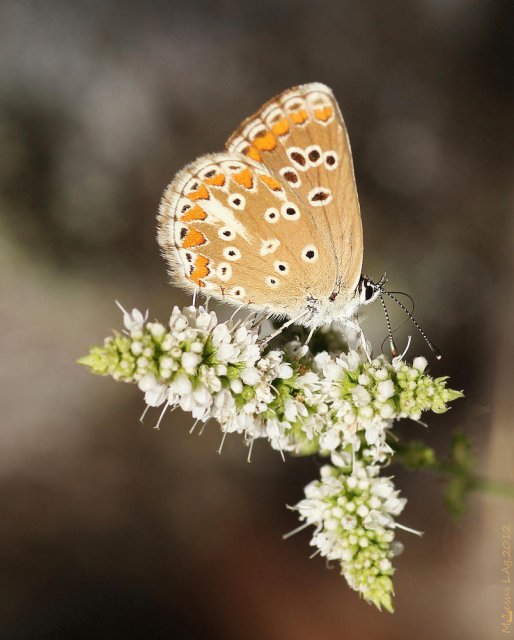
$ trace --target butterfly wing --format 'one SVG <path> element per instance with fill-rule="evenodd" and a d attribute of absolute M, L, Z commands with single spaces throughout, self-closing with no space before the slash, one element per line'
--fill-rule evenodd
<path fill-rule="evenodd" d="M 271 174 L 262 163 L 233 152 L 205 155 L 189 165 L 176 176 L 165 192 L 160 206 L 158 239 L 170 267 L 173 281 L 189 290 L 198 287 L 216 298 L 280 315 L 294 315 L 304 309 L 310 297 L 329 296 L 333 289 L 337 271 L 330 248 L 317 239 L 316 226 L 295 192 L 285 180 Z"/>
<path fill-rule="evenodd" d="M 310 84 L 286 91 L 267 103 L 253 116 L 245 121 L 227 143 L 227 152 L 204 156 L 189 165 L 176 176 L 164 194 L 159 211 L 159 242 L 169 263 L 174 281 L 187 289 L 201 288 L 216 298 L 281 315 L 294 316 L 307 307 L 311 301 L 327 300 L 337 293 L 339 304 L 352 300 L 361 271 L 362 257 L 362 229 L 350 148 L 341 114 L 330 90 L 323 85 Z"/>
<path fill-rule="evenodd" d="M 361 275 L 363 252 L 363 239 L 361 218 L 350 145 L 345 125 L 340 110 L 331 90 L 322 83 L 310 83 L 287 90 L 264 105 L 256 114 L 245 120 L 237 131 L 228 140 L 225 147 L 231 152 L 236 152 L 261 163 L 274 175 L 279 176 L 295 190 L 301 203 L 302 209 L 306 211 L 314 224 L 319 238 L 327 248 L 331 248 L 337 268 L 337 286 L 341 294 L 348 297 L 352 296 Z"/>

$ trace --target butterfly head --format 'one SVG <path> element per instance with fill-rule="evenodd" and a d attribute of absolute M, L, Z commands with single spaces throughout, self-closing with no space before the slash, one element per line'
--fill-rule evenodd
<path fill-rule="evenodd" d="M 356 290 L 356 297 L 358 298 L 359 304 L 364 305 L 368 304 L 379 298 L 383 308 L 386 320 L 391 351 L 393 356 L 397 356 L 398 354 L 396 346 L 393 337 L 389 315 L 384 300 L 384 296 L 389 296 L 407 315 L 421 334 L 430 349 L 437 359 L 441 358 L 440 352 L 427 336 L 410 311 L 397 299 L 393 293 L 385 290 L 384 286 L 388 280 L 385 273 L 376 284 L 367 275 L 362 275 Z"/>
<path fill-rule="evenodd" d="M 380 296 L 384 294 L 384 286 L 387 281 L 386 274 L 383 275 L 379 282 L 375 283 L 367 276 L 363 274 L 358 284 L 356 293 L 360 304 L 365 305 L 369 304 L 374 301 Z"/>

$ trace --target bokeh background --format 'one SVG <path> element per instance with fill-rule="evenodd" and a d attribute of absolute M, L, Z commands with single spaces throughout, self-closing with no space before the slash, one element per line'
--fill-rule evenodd
<path fill-rule="evenodd" d="M 431 476 L 395 471 L 408 503 L 402 521 L 426 532 L 422 540 L 404 533 L 405 552 L 396 562 L 396 614 L 379 613 L 350 592 L 336 570 L 328 571 L 319 557 L 309 561 L 308 531 L 284 542 L 280 536 L 295 526 L 295 515 L 283 508 L 301 498 L 303 485 L 318 474 L 316 461 L 291 459 L 285 463 L 263 443 L 255 448 L 251 465 L 239 437 L 227 438 L 222 456 L 217 455 L 220 431 L 212 424 L 201 437 L 188 434 L 190 419 L 175 411 L 156 432 L 153 414 L 141 425 L 142 398 L 135 387 L 93 377 L 74 362 L 122 321 L 114 300 L 164 319 L 173 304 L 185 304 L 188 298 L 170 286 L 155 242 L 155 213 L 162 190 L 181 166 L 201 154 L 219 149 L 240 121 L 276 93 L 299 82 L 318 81 L 330 84 L 340 102 L 352 140 L 365 234 L 365 271 L 376 277 L 387 269 L 393 288 L 413 294 L 418 319 L 445 356 L 440 364 L 431 359 L 432 373 L 452 375 L 452 384 L 468 395 L 445 416 L 429 416 L 429 430 L 414 423 L 401 427 L 447 452 L 452 428 L 463 428 L 473 440 L 480 473 L 497 480 L 512 481 L 512 220 L 513 4 L 503 0 L 275 1 L 102 2 L 3 0 L 0 6 L 0 387 L 2 414 L 0 433 L 0 637 L 11 640 L 63 638 L 106 640 L 143 638 L 306 639 L 500 638 L 501 592 L 501 526 L 513 521 L 512 503 L 484 494 L 472 496 L 467 514 L 456 524 L 442 506 L 440 483 Z M 367 308 L 364 326 L 378 350 L 385 331 L 380 307 Z M 411 354 L 426 353 L 426 346 L 415 336 Z M 414 329 L 404 326 L 397 334 L 400 345 Z"/>

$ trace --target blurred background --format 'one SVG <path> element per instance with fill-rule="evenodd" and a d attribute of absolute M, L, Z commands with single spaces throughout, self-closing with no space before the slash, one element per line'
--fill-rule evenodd
<path fill-rule="evenodd" d="M 155 431 L 153 414 L 141 425 L 142 398 L 136 387 L 94 377 L 74 361 L 122 322 L 114 300 L 164 320 L 173 304 L 187 304 L 187 297 L 169 285 L 155 239 L 155 215 L 161 193 L 176 171 L 200 154 L 220 149 L 237 124 L 273 95 L 297 83 L 321 81 L 332 87 L 340 103 L 352 141 L 365 233 L 365 271 L 377 278 L 387 269 L 392 289 L 409 292 L 416 299 L 416 316 L 445 356 L 439 364 L 415 335 L 411 355 L 427 354 L 433 374 L 450 374 L 452 386 L 467 392 L 448 414 L 428 417 L 429 430 L 411 422 L 400 428 L 446 452 L 452 428 L 462 428 L 472 437 L 481 473 L 495 480 L 513 481 L 512 412 L 512 214 L 513 4 L 503 0 L 287 1 L 100 2 L 3 0 L 0 6 L 0 389 L 3 418 L 0 433 L 0 639 L 17 640 L 54 638 L 309 639 L 499 638 L 502 607 L 501 526 L 514 523 L 512 503 L 487 495 L 473 495 L 466 516 L 456 524 L 441 505 L 441 485 L 432 476 L 394 471 L 408 503 L 402 522 L 425 532 L 424 539 L 402 533 L 406 552 L 396 560 L 396 614 L 379 613 L 351 592 L 336 570 L 328 571 L 319 557 L 309 561 L 308 531 L 284 542 L 280 536 L 296 526 L 296 516 L 284 508 L 301 498 L 303 486 L 318 474 L 317 461 L 281 458 L 262 443 L 254 448 L 252 464 L 238 436 L 229 437 L 219 457 L 220 431 L 211 423 L 201 438 L 189 434 L 190 418 L 175 412 Z M 379 306 L 368 307 L 364 327 L 378 351 L 386 330 Z M 406 325 L 397 334 L 400 345 L 414 329 Z"/>

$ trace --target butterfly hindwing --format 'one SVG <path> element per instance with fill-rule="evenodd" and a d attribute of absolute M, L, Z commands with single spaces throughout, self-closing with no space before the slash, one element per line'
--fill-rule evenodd
<path fill-rule="evenodd" d="M 304 306 L 308 296 L 317 292 L 330 296 L 336 276 L 336 266 L 329 248 L 317 238 L 316 227 L 295 190 L 282 178 L 273 175 L 259 162 L 233 152 L 214 154 L 201 157 L 177 175 L 164 194 L 159 215 L 159 242 L 170 265 L 175 282 L 189 289 L 198 287 L 217 298 L 259 309 L 272 309 L 274 313 L 288 315 Z M 327 265 L 320 271 L 320 264 Z"/>

